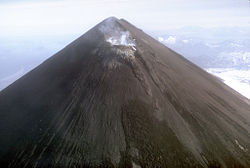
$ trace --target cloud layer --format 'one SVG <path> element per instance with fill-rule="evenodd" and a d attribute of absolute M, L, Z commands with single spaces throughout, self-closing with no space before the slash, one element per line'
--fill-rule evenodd
<path fill-rule="evenodd" d="M 250 25 L 250 8 L 249 3 L 245 0 L 239 0 L 236 2 L 232 0 L 225 0 L 217 1 L 213 0 L 209 1 L 197 0 L 190 0 L 188 4 L 183 0 L 158 0 L 154 1 L 146 0 L 140 0 L 136 1 L 128 0 L 122 0 L 118 1 L 110 0 L 87 0 L 83 1 L 77 0 L 63 0 L 41 1 L 28 0 L 24 1 L 16 1 L 0 2 L 0 25 L 1 29 L 0 34 L 12 33 L 21 34 L 29 33 L 40 34 L 42 33 L 47 34 L 51 33 L 64 34 L 81 33 L 107 17 L 114 16 L 125 18 L 145 30 L 155 30 L 159 29 L 163 30 L 170 27 L 178 27 L 191 25 L 208 26 L 241 26 Z"/>

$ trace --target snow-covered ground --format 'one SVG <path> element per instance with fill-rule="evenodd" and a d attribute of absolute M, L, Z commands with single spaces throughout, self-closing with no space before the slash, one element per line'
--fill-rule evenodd
<path fill-rule="evenodd" d="M 229 86 L 249 99 L 250 99 L 250 37 L 250 31 L 249 27 L 232 27 L 226 29 L 222 27 L 207 28 L 203 27 L 183 27 L 183 28 L 172 30 L 166 30 L 163 32 L 159 32 L 153 33 L 154 37 L 159 41 L 164 44 L 168 47 L 179 53 L 194 63 L 208 72 L 220 78 Z"/>
<path fill-rule="evenodd" d="M 222 79 L 224 82 L 226 84 L 241 94 L 249 99 L 250 99 L 250 69 L 248 70 L 242 70 L 226 68 L 210 68 L 205 70 L 208 70 L 206 71 Z"/>

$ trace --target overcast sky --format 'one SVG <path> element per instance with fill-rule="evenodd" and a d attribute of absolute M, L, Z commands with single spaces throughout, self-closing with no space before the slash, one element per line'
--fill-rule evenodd
<path fill-rule="evenodd" d="M 170 28 L 188 26 L 216 27 L 217 26 L 250 26 L 250 4 L 248 0 L 164 0 L 48 0 L 0 0 L 0 35 L 12 35 L 53 34 L 81 34 L 102 20 L 110 16 L 115 16 L 119 18 L 124 18 L 139 27 L 145 30 L 162 30 Z"/>

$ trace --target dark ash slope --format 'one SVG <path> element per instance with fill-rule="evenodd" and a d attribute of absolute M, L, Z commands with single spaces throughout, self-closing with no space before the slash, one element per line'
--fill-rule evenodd
<path fill-rule="evenodd" d="M 210 75 L 124 20 L 109 18 L 98 25 L 0 93 L 0 167 L 128 167 L 168 167 L 172 168 L 181 167 L 250 167 L 250 107 L 242 97 L 214 77 Z M 123 45 L 112 45 L 107 41 L 111 37 L 121 37 L 121 32 L 130 37 L 125 40 L 135 44 Z"/>

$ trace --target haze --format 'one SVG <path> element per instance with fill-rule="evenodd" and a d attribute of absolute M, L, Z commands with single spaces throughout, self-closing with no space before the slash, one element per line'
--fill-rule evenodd
<path fill-rule="evenodd" d="M 125 18 L 145 30 L 164 30 L 171 27 L 194 26 L 203 26 L 207 27 L 222 26 L 250 26 L 250 3 L 246 0 L 223 0 L 219 1 L 213 0 L 209 1 L 195 0 L 183 1 L 185 0 L 157 0 L 153 1 L 147 0 L 140 0 L 136 1 L 130 0 L 122 0 L 118 1 L 112 0 L 87 0 L 83 1 L 77 0 L 63 0 L 41 1 L 27 0 L 29 1 L 5 1 L 0 2 L 1 35 L 9 35 L 10 33 L 26 35 L 37 34 L 75 34 L 77 33 L 82 34 L 84 30 L 90 28 L 102 20 L 110 16 L 115 16 L 121 18 Z"/>
<path fill-rule="evenodd" d="M 0 90 L 2 89 L 58 51 L 73 40 L 83 34 L 89 29 L 104 19 L 110 16 L 115 16 L 119 18 L 124 18 L 155 37 L 159 35 L 168 33 L 168 30 L 179 30 L 184 28 L 188 31 L 196 27 L 208 29 L 212 28 L 218 30 L 230 28 L 229 34 L 234 34 L 231 28 L 250 30 L 250 3 L 246 0 L 213 0 L 209 1 L 199 0 L 189 0 L 188 3 L 184 0 L 139 0 L 135 1 L 131 0 L 87 0 L 83 1 L 77 0 L 52 0 L 48 1 L 22 0 L 1 0 L 0 5 Z M 205 38 L 208 32 L 202 30 L 197 36 Z M 179 31 L 177 34 L 183 33 L 183 31 Z M 222 38 L 228 38 L 225 34 Z"/>

